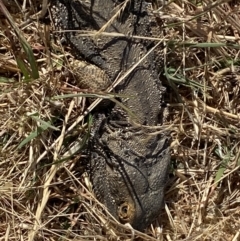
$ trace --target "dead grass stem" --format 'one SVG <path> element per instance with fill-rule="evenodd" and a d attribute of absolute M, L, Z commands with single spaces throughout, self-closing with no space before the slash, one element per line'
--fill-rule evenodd
<path fill-rule="evenodd" d="M 79 95 L 79 85 L 63 74 L 65 69 L 71 70 L 72 57 L 67 50 L 51 42 L 52 49 L 47 45 L 49 38 L 49 29 L 37 20 L 38 13 L 34 5 L 27 1 L 21 12 L 15 11 L 14 4 L 3 1 L 9 11 L 13 20 L 9 26 L 3 11 L 0 11 L 0 127 L 0 236 L 8 240 L 133 240 L 138 237 L 142 240 L 192 240 L 226 240 L 233 241 L 240 240 L 240 151 L 239 147 L 240 139 L 240 70 L 239 66 L 240 20 L 240 3 L 234 0 L 224 1 L 183 1 L 173 0 L 163 8 L 154 9 L 154 15 L 164 22 L 164 37 L 161 32 L 148 38 L 157 42 L 162 41 L 166 47 L 164 51 L 165 64 L 160 77 L 169 90 L 165 100 L 169 107 L 169 119 L 167 124 L 172 130 L 172 167 L 165 198 L 165 210 L 154 224 L 143 234 L 118 223 L 93 196 L 88 178 L 85 172 L 86 159 L 81 151 L 88 137 L 91 120 L 87 115 L 101 100 L 96 100 L 90 107 L 86 106 L 84 96 L 94 95 L 101 96 L 102 92 L 84 91 Z M 114 34 L 105 32 L 107 24 L 97 33 L 79 32 L 79 35 Z M 24 21 L 27 12 L 37 18 L 32 21 Z M 126 5 L 126 0 L 108 24 L 115 18 Z M 68 93 L 77 95 L 71 98 L 63 98 Z M 120 75 L 117 84 L 125 77 Z M 137 39 L 143 36 L 132 36 Z M 32 62 L 33 55 L 36 63 Z M 38 67 L 36 74 L 35 63 Z"/>

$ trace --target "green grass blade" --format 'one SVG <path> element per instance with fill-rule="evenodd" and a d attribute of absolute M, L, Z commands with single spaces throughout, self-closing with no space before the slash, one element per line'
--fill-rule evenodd
<path fill-rule="evenodd" d="M 47 125 L 42 125 L 38 127 L 37 128 L 37 129 L 29 134 L 18 146 L 17 149 L 19 149 L 26 145 L 28 143 L 32 140 L 34 139 L 41 134 L 41 133 L 49 128 Z"/>
<path fill-rule="evenodd" d="M 22 47 L 26 54 L 27 55 L 28 61 L 31 67 L 30 76 L 34 79 L 35 79 L 39 78 L 39 74 L 37 64 L 32 50 L 31 47 L 26 40 L 18 27 L 15 23 L 15 22 L 11 15 L 1 0 L 0 2 L 0 9 L 7 19 L 10 25 L 15 32 L 20 42 Z M 22 70 L 23 68 L 23 64 L 21 63 L 22 64 L 18 67 Z M 17 60 L 17 58 L 18 54 L 15 53 L 15 56 Z M 26 75 L 26 71 L 23 72 L 25 73 Z M 19 61 L 16 62 L 20 63 Z M 25 69 L 26 70 L 26 66 Z"/>
<path fill-rule="evenodd" d="M 221 178 L 222 178 L 227 166 L 229 161 L 230 161 L 230 155 L 231 157 L 229 150 L 228 153 L 224 156 L 223 156 L 218 152 L 220 151 L 216 150 L 217 155 L 221 158 L 222 158 L 221 163 L 215 177 L 214 183 L 218 182 Z"/>
<path fill-rule="evenodd" d="M 59 129 L 54 126 L 49 123 L 51 122 L 47 122 L 43 120 L 42 120 L 36 116 L 32 115 L 30 117 L 34 120 L 41 123 L 42 124 L 47 127 L 56 131 L 60 131 L 60 129 Z"/>

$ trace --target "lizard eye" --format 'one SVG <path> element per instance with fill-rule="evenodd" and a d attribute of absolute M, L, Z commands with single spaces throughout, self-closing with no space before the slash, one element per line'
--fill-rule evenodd
<path fill-rule="evenodd" d="M 128 210 L 128 206 L 123 206 L 122 209 L 122 213 L 123 213 L 127 214 Z"/>
<path fill-rule="evenodd" d="M 118 208 L 118 214 L 120 221 L 124 223 L 129 222 L 131 223 L 132 220 L 134 215 L 134 209 L 132 205 L 127 202 L 125 202 L 121 204 Z"/>

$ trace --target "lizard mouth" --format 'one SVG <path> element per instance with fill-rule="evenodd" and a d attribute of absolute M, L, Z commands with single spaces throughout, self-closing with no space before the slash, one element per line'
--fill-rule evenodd
<path fill-rule="evenodd" d="M 119 219 L 122 223 L 129 223 L 127 222 L 131 223 L 133 221 L 135 208 L 134 207 L 133 205 L 127 202 L 126 202 L 122 203 L 122 204 L 118 206 L 118 212 L 117 210 Z"/>

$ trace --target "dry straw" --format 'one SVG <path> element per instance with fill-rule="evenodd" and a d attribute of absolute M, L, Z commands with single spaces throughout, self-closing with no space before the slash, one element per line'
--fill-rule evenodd
<path fill-rule="evenodd" d="M 0 122 L 0 236 L 7 240 L 133 240 L 138 237 L 142 240 L 217 240 L 240 241 L 240 162 L 239 157 L 240 131 L 240 83 L 239 64 L 240 6 L 238 1 L 177 1 L 171 1 L 163 8 L 155 7 L 153 15 L 161 20 L 158 24 L 163 24 L 164 31 L 148 38 L 166 46 L 163 52 L 165 65 L 161 70 L 160 77 L 169 90 L 165 100 L 169 107 L 169 117 L 165 127 L 172 129 L 172 157 L 171 170 L 165 197 L 165 210 L 144 234 L 118 223 L 94 197 L 88 178 L 84 171 L 86 164 L 82 149 L 89 136 L 89 126 L 92 120 L 87 114 L 102 100 L 98 98 L 89 108 L 85 104 L 85 96 L 111 98 L 115 95 L 100 91 L 81 90 L 74 79 L 65 75 L 65 70 L 73 73 L 72 64 L 73 59 L 67 48 L 59 47 L 59 43 L 49 43 L 51 29 L 38 21 L 39 13 L 31 2 L 25 1 L 19 5 L 0 0 L 0 113 L 1 117 Z M 124 9 L 128 1 L 125 0 L 108 24 Z M 106 25 L 97 34 L 108 35 Z M 95 35 L 96 33 L 80 32 L 78 34 Z M 120 75 L 116 83 L 123 80 L 124 76 Z M 27 14 L 33 19 L 25 21 Z M 9 15 L 3 5 L 10 11 Z M 143 36 L 132 36 L 139 39 Z"/>

